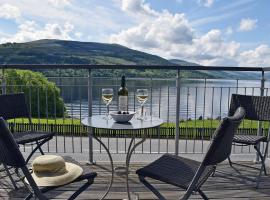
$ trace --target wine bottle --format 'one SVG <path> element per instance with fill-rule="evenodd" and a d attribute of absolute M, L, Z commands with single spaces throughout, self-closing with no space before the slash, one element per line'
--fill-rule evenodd
<path fill-rule="evenodd" d="M 123 74 L 121 81 L 121 86 L 118 92 L 119 104 L 119 111 L 128 111 L 128 89 L 126 87 L 126 80 L 124 75 Z"/>

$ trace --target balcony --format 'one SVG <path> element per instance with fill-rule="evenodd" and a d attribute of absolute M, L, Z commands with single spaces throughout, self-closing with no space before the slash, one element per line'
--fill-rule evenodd
<path fill-rule="evenodd" d="M 132 195 L 137 196 L 141 199 L 156 199 L 140 182 L 134 173 L 136 169 L 166 153 L 178 154 L 185 157 L 200 160 L 207 149 L 209 142 L 220 119 L 227 116 L 231 94 L 235 93 L 242 94 L 269 96 L 268 91 L 270 85 L 267 80 L 268 68 L 227 67 L 177 66 L 166 66 L 166 69 L 175 70 L 175 78 L 135 77 L 137 78 L 127 77 L 129 93 L 129 108 L 135 112 L 140 107 L 136 99 L 135 92 L 137 88 L 147 88 L 149 92 L 149 99 L 146 105 L 146 112 L 148 116 L 155 116 L 163 119 L 164 123 L 158 132 L 150 129 L 147 133 L 147 140 L 136 148 L 131 160 L 131 169 L 130 182 Z M 7 78 L 3 75 L 1 93 L 9 93 L 23 91 L 28 91 L 27 95 L 28 100 L 35 99 L 35 106 L 29 102 L 29 107 L 36 130 L 49 130 L 57 132 L 56 136 L 42 148 L 47 153 L 71 157 L 84 165 L 86 170 L 96 171 L 98 175 L 94 185 L 81 195 L 81 199 L 99 199 L 106 190 L 110 173 L 110 169 L 108 156 L 101 144 L 93 139 L 93 144 L 89 143 L 88 128 L 80 124 L 81 120 L 87 116 L 105 114 L 106 109 L 101 99 L 101 88 L 112 87 L 116 92 L 120 85 L 119 77 L 113 76 L 109 78 L 94 77 L 92 72 L 96 69 L 105 69 L 164 70 L 165 66 L 99 65 L 1 65 L 4 74 L 7 69 L 25 69 L 34 70 L 56 69 L 60 71 L 66 69 L 74 69 L 74 76 L 67 76 L 46 77 L 60 89 L 60 95 L 63 99 L 67 110 L 63 109 L 59 111 L 55 93 L 51 98 L 46 92 L 48 88 L 38 84 L 26 85 L 19 85 L 9 77 L 11 81 L 7 82 Z M 218 169 L 216 176 L 209 179 L 203 188 L 210 198 L 255 198 L 266 199 L 270 197 L 269 182 L 269 177 L 263 177 L 260 189 L 255 189 L 255 185 L 249 180 L 244 181 L 227 163 L 223 163 Z M 133 135 L 123 131 L 110 131 L 98 130 L 95 135 L 109 148 L 116 166 L 124 162 L 128 147 Z M 222 71 L 254 74 L 255 79 L 249 80 L 244 80 L 237 78 L 222 80 L 206 78 L 190 78 L 181 76 L 183 71 Z M 247 146 L 234 146 L 232 150 L 232 159 L 253 164 L 256 157 L 255 151 Z M 13 190 L 7 178 L 0 182 L 0 197 L 7 198 L 23 198 L 26 190 L 22 183 L 17 183 L 23 187 L 16 191 Z M 111 190 L 106 199 L 122 199 L 126 198 L 123 175 L 117 175 Z M 251 121 L 245 121 L 240 128 L 248 134 L 267 134 L 269 123 L 261 124 Z M 178 199 L 185 191 L 179 192 L 178 188 L 163 184 L 158 184 L 158 187 L 168 199 Z M 8 121 L 11 130 L 23 131 L 29 127 L 26 119 Z M 50 198 L 65 199 L 75 187 L 71 186 L 62 190 L 57 190 L 51 194 Z M 118 102 L 114 91 L 115 97 L 109 109 L 117 110 Z M 86 77 L 75 76 L 78 69 L 85 70 Z M 246 171 L 240 170 L 252 178 L 256 176 L 254 170 Z M 20 149 L 26 154 L 31 151 L 32 146 L 25 146 Z M 142 132 L 137 132 L 134 140 L 139 140 L 142 136 Z M 85 165 L 86 161 L 97 162 L 97 165 Z M 63 113 L 59 118 L 58 113 Z M 192 196 L 193 199 L 200 196 Z M 41 101 L 42 97 L 46 101 Z"/>
<path fill-rule="evenodd" d="M 218 170 L 222 171 L 225 174 L 218 174 L 214 177 L 209 178 L 202 189 L 203 189 L 210 199 L 269 199 L 270 193 L 270 177 L 265 177 L 262 179 L 261 188 L 256 190 L 253 183 L 248 181 L 243 181 L 243 179 L 239 178 L 237 173 L 226 164 L 219 166 Z M 99 199 L 107 188 L 108 178 L 110 175 L 110 165 L 102 163 L 93 166 L 85 165 L 85 169 L 95 171 L 98 173 L 98 177 L 96 178 L 95 183 L 79 196 L 78 199 Z M 157 198 L 139 182 L 137 175 L 133 172 L 144 165 L 143 163 L 133 163 L 131 167 L 130 184 L 132 197 L 139 197 L 139 199 L 155 199 Z M 1 191 L 0 195 L 1 199 L 21 199 L 25 198 L 27 190 L 25 188 L 22 183 L 18 184 L 21 188 L 16 191 L 11 189 L 12 187 L 8 179 L 4 179 L 0 184 Z M 123 199 L 127 198 L 126 192 L 126 188 L 124 187 L 125 177 L 116 175 L 115 180 L 110 192 L 106 198 L 107 199 Z M 169 199 L 179 199 L 180 195 L 184 195 L 184 191 L 176 187 L 160 183 L 154 185 Z M 66 199 L 77 189 L 76 184 L 74 184 L 67 187 L 49 192 L 47 196 L 51 199 Z M 250 177 L 255 176 L 257 172 L 253 170 L 244 171 L 244 174 L 248 174 Z M 200 199 L 200 195 L 192 195 L 190 199 Z"/>

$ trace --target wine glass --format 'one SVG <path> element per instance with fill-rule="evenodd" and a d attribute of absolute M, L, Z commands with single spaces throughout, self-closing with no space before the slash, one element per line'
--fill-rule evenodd
<path fill-rule="evenodd" d="M 143 120 L 144 118 L 144 105 L 148 98 L 148 90 L 146 89 L 137 89 L 136 94 L 139 104 L 140 102 L 141 108 L 141 113 L 139 117 L 137 119 Z"/>
<path fill-rule="evenodd" d="M 103 118 L 107 120 L 109 119 L 109 105 L 111 102 L 113 98 L 113 89 L 111 88 L 105 88 L 103 89 L 102 90 L 102 99 L 106 105 L 107 109 L 106 116 Z"/>

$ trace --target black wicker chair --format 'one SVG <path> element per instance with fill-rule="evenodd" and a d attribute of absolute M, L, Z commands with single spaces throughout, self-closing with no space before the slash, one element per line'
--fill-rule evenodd
<path fill-rule="evenodd" d="M 28 118 L 30 127 L 30 130 L 26 132 L 15 132 L 12 130 L 14 138 L 18 145 L 32 144 L 36 145 L 35 147 L 29 155 L 26 160 L 27 164 L 31 157 L 38 149 L 43 156 L 45 154 L 41 148 L 41 146 L 47 142 L 52 139 L 55 134 L 56 133 L 50 132 L 40 132 L 34 131 L 33 126 L 31 119 L 26 102 L 25 97 L 23 93 L 19 93 L 17 94 L 6 94 L 0 95 L 0 116 L 4 118 L 6 120 L 18 118 Z"/>
<path fill-rule="evenodd" d="M 136 172 L 139 176 L 140 181 L 149 189 L 160 199 L 164 200 L 165 199 L 145 178 L 147 177 L 161 181 L 187 190 L 183 198 L 181 199 L 188 199 L 194 191 L 199 193 L 204 199 L 208 199 L 206 195 L 202 192 L 201 187 L 211 174 L 215 171 L 216 165 L 228 158 L 231 152 L 232 142 L 234 135 L 238 128 L 245 115 L 245 111 L 243 108 L 239 108 L 232 117 L 228 117 L 224 119 L 216 130 L 212 141 L 204 158 L 202 162 L 197 161 L 184 158 L 174 155 L 166 154 L 161 157 L 152 163 L 140 169 Z"/>
<path fill-rule="evenodd" d="M 1 116 L 0 119 L 0 133 L 1 131 L 0 138 L 0 161 L 6 165 L 9 166 L 16 168 L 21 168 L 22 171 L 29 183 L 29 184 L 33 190 L 33 193 L 30 193 L 26 198 L 26 199 L 30 199 L 35 195 L 38 199 L 43 200 L 47 199 L 43 193 L 47 192 L 54 189 L 63 186 L 51 187 L 44 187 L 40 189 L 36 184 L 31 175 L 27 167 L 26 162 L 22 155 L 14 138 L 7 127 L 5 122 L 3 118 Z M 85 180 L 86 181 L 78 190 L 73 193 L 69 199 L 74 199 L 82 192 L 86 189 L 93 183 L 95 178 L 97 174 L 93 172 L 91 173 L 83 174 L 71 183 Z"/>
<path fill-rule="evenodd" d="M 232 97 L 229 112 L 230 117 L 239 106 L 243 107 L 246 111 L 245 119 L 260 121 L 270 121 L 270 96 L 251 96 L 245 95 L 233 94 Z M 260 187 L 259 186 L 260 180 L 263 170 L 265 175 L 267 175 L 265 164 L 265 159 L 267 155 L 268 149 L 270 130 L 269 130 L 267 136 L 263 135 L 249 135 L 244 133 L 240 133 L 234 136 L 233 140 L 233 144 L 237 145 L 244 146 L 252 145 L 258 154 L 261 161 L 261 168 L 254 168 L 260 170 L 259 171 L 259 174 L 255 181 L 257 182 L 256 188 Z M 230 165 L 235 164 L 247 167 L 253 168 L 254 167 L 232 162 L 229 156 L 229 161 Z M 265 148 L 263 154 L 260 150 L 260 143 L 266 143 Z"/>
<path fill-rule="evenodd" d="M 139 176 L 139 180 L 159 198 L 157 199 L 165 200 L 165 199 L 158 190 L 145 179 L 147 177 L 161 181 L 187 190 L 185 194 L 182 199 L 187 199 L 191 196 L 192 192 L 198 192 L 203 199 L 208 199 L 201 189 L 201 187 L 208 178 L 214 171 L 217 164 L 227 159 L 231 153 L 232 141 L 233 137 L 239 126 L 245 114 L 245 110 L 243 108 L 239 108 L 236 112 L 234 116 L 223 119 L 220 125 L 216 130 L 213 139 L 205 156 L 202 162 L 197 161 L 181 157 L 174 155 L 166 154 L 161 157 L 152 163 L 140 169 L 136 172 Z"/>

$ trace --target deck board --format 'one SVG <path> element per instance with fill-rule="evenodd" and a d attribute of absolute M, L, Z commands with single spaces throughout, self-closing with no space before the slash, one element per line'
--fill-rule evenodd
<path fill-rule="evenodd" d="M 255 189 L 255 183 L 241 178 L 227 163 L 219 165 L 217 171 L 214 177 L 210 177 L 202 188 L 206 195 L 211 199 L 270 199 L 270 177 L 264 175 L 259 189 Z M 99 165 L 86 165 L 85 163 L 81 163 L 85 171 L 94 171 L 98 173 L 98 177 L 95 179 L 95 183 L 79 196 L 78 199 L 99 199 L 109 183 L 110 174 L 109 165 L 108 163 L 103 163 Z M 0 199 L 22 199 L 27 195 L 27 190 L 21 181 L 17 183 L 20 188 L 17 190 L 13 190 L 9 180 L 5 177 L 3 172 L 1 172 L 0 187 Z M 131 164 L 130 185 L 134 197 L 139 194 L 140 199 L 155 199 L 157 198 L 141 184 L 140 184 L 137 176 L 135 173 L 136 169 L 141 167 L 145 164 Z M 124 175 L 116 175 L 114 183 L 110 193 L 109 194 L 106 199 L 122 199 L 126 198 L 125 179 Z M 155 181 L 152 182 L 156 184 L 155 185 L 167 199 L 179 199 L 180 196 L 184 194 L 184 191 L 172 186 Z M 78 188 L 78 183 L 69 185 L 47 193 L 47 197 L 57 200 L 66 199 Z M 255 177 L 258 172 L 254 170 L 236 166 L 244 175 L 248 175 L 250 177 Z M 200 195 L 192 195 L 190 199 L 200 199 Z"/>

